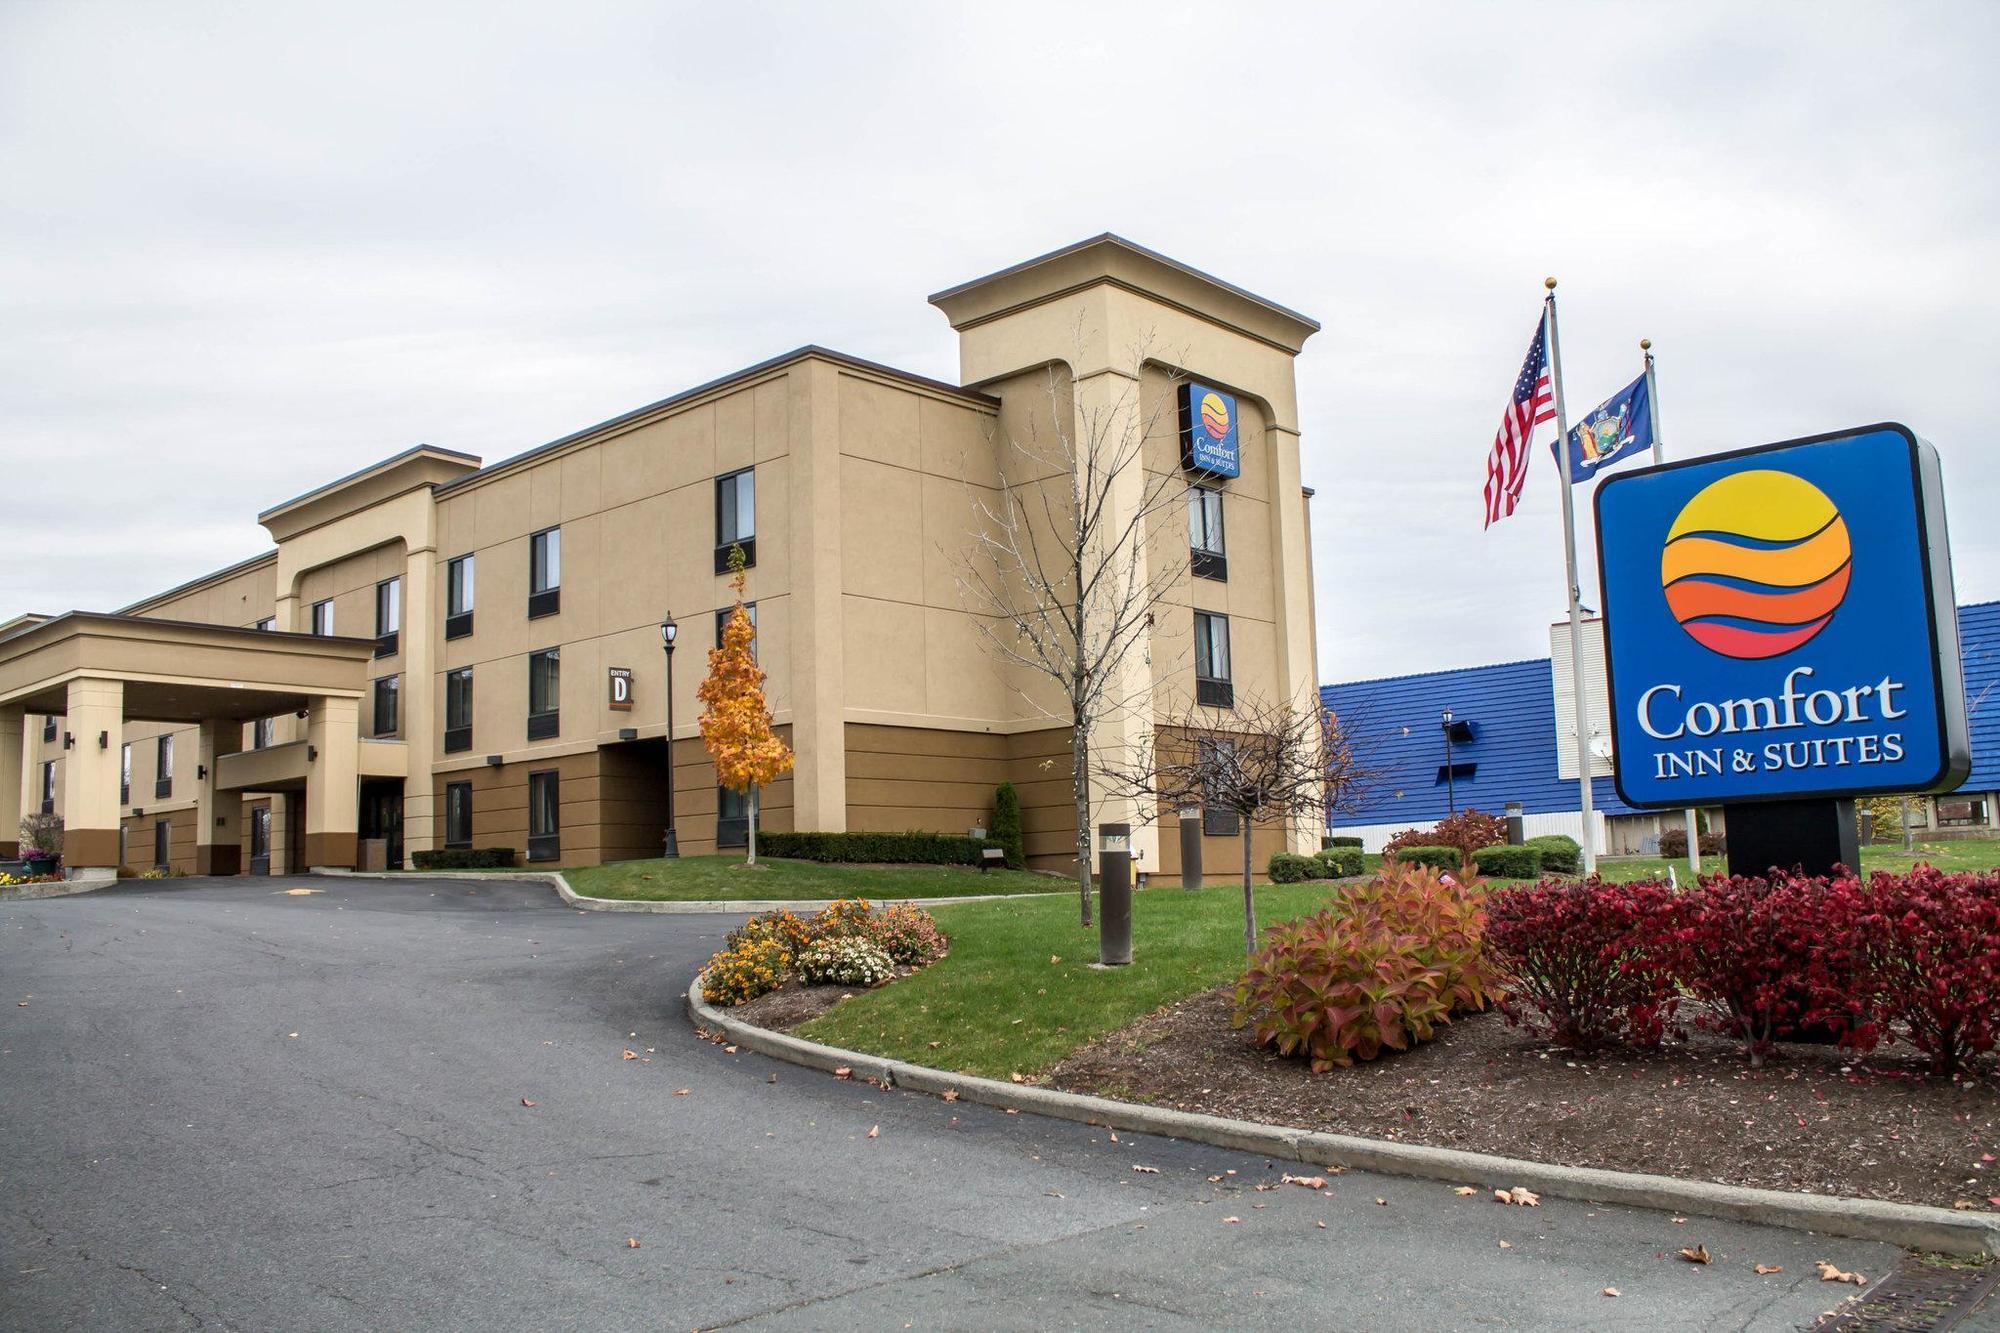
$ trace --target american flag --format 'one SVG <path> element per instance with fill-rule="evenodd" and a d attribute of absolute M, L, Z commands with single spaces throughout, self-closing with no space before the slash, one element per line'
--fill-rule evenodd
<path fill-rule="evenodd" d="M 1488 458 L 1484 491 L 1486 527 L 1513 512 L 1522 490 L 1531 456 L 1530 444 L 1536 427 L 1555 418 L 1546 344 L 1546 320 L 1539 323 Z"/>

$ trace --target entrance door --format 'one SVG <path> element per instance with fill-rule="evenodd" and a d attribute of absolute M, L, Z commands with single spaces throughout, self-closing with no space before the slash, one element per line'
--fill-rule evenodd
<path fill-rule="evenodd" d="M 365 840 L 379 838 L 385 841 L 385 862 L 388 869 L 401 869 L 403 864 L 403 784 L 401 780 L 371 780 L 362 783 L 360 802 L 360 837 Z"/>

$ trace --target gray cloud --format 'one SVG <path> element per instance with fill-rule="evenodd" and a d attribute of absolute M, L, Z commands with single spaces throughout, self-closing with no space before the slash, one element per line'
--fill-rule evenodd
<path fill-rule="evenodd" d="M 1579 410 L 1636 374 L 1638 336 L 1656 341 L 1666 439 L 1683 456 L 1887 418 L 1907 420 L 1945 452 L 1961 598 L 2000 597 L 2000 472 L 1987 441 L 1995 406 L 1985 321 L 1996 304 L 2000 11 L 1981 6 L 1453 6 L 1408 13 L 1355 7 L 969 6 L 183 6 L 13 4 L 0 16 L 0 440 L 12 550 L 0 567 L 0 611 L 114 606 L 263 548 L 256 510 L 418 440 L 499 457 L 809 340 L 951 379 L 956 348 L 924 293 L 1108 227 L 1324 320 L 1299 367 L 1315 523 L 1323 677 L 1333 679 L 1539 654 L 1563 600 L 1554 470 L 1544 459 L 1518 516 L 1482 534 L 1477 500 L 1485 452 L 1533 323 L 1543 274 L 1560 273 L 1569 395 Z"/>

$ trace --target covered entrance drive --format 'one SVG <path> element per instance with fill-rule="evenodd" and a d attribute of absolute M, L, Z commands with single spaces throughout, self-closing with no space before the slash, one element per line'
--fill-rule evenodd
<path fill-rule="evenodd" d="M 287 747 L 276 783 L 303 795 L 303 864 L 310 868 L 353 868 L 356 864 L 360 767 L 358 717 L 374 640 L 314 636 L 72 611 L 0 639 L 0 857 L 14 854 L 20 817 L 24 715 L 54 715 L 61 732 L 64 863 L 70 878 L 112 878 L 120 864 L 121 740 L 125 720 L 198 725 L 196 867 L 201 874 L 232 874 L 242 870 L 243 790 L 257 790 L 242 740 L 246 722 L 294 712 L 307 720 L 306 739 Z M 254 758 L 279 758 L 274 751 L 258 751 Z"/>

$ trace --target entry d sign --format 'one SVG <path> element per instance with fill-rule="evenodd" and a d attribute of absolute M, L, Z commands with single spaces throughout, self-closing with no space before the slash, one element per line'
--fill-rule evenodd
<path fill-rule="evenodd" d="M 1971 763 L 1939 465 L 1935 450 L 1901 425 L 1885 424 L 1640 470 L 1607 479 L 1595 495 L 1617 788 L 1628 805 L 1653 807 L 1949 790 L 1964 780 Z"/>
<path fill-rule="evenodd" d="M 617 667 L 610 667 L 608 678 L 608 705 L 611 710 L 628 711 L 633 708 L 633 674 L 629 668 Z"/>

